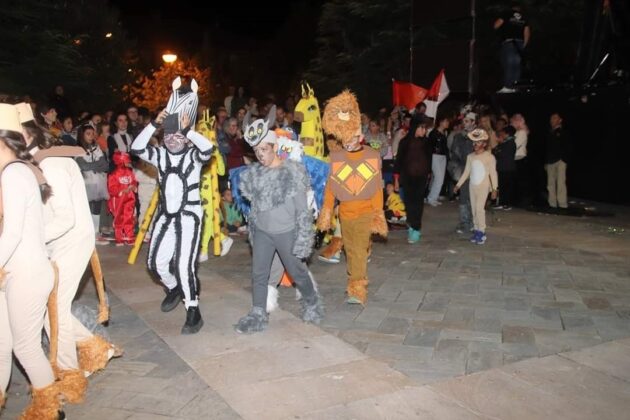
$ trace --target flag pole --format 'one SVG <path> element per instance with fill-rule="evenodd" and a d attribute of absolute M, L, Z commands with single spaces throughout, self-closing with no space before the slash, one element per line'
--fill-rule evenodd
<path fill-rule="evenodd" d="M 412 78 L 413 70 L 413 7 L 414 1 L 412 0 L 409 2 L 411 3 L 410 8 L 411 9 L 409 27 L 409 52 L 410 56 L 409 61 L 409 82 L 413 82 Z"/>

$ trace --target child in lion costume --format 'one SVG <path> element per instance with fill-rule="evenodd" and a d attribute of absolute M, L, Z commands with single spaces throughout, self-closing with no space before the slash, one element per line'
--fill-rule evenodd
<path fill-rule="evenodd" d="M 381 161 L 379 152 L 361 145 L 361 133 L 360 112 L 356 96 L 346 89 L 342 93 L 330 99 L 324 108 L 323 125 L 324 131 L 341 142 L 344 149 L 330 152 L 330 170 L 325 192 L 324 201 L 317 224 L 319 230 L 326 231 L 330 228 L 335 199 L 340 202 L 338 212 L 342 230 L 347 263 L 348 281 L 346 303 L 366 305 L 368 280 L 367 273 L 367 262 L 370 245 L 370 237 L 373 232 L 386 238 L 388 230 L 383 210 L 383 188 L 381 172 Z"/>

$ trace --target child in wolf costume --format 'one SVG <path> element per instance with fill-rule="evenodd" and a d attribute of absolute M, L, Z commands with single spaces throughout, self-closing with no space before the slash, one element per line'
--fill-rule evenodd
<path fill-rule="evenodd" d="M 367 300 L 367 262 L 370 245 L 370 237 L 373 232 L 386 238 L 388 230 L 383 210 L 383 191 L 381 171 L 381 162 L 379 152 L 367 147 L 361 146 L 361 134 L 360 111 L 356 98 L 350 91 L 346 90 L 329 100 L 324 109 L 323 124 L 324 131 L 342 142 L 343 150 L 330 153 L 330 174 L 327 183 L 323 206 L 317 224 L 318 229 L 325 231 L 330 229 L 335 200 L 339 200 L 339 217 L 343 234 L 347 263 L 348 280 L 347 291 L 347 303 L 356 304 L 365 304 Z"/>
<path fill-rule="evenodd" d="M 160 190 L 160 201 L 153 230 L 148 257 L 148 268 L 159 276 L 166 289 L 166 296 L 161 305 L 161 310 L 165 312 L 173 310 L 183 298 L 187 314 L 181 334 L 196 334 L 203 325 L 198 299 L 199 285 L 196 269 L 203 213 L 200 195 L 200 187 L 201 168 L 211 159 L 213 146 L 207 138 L 192 130 L 197 114 L 197 83 L 193 78 L 190 89 L 180 89 L 181 81 L 179 77 L 173 81 L 173 91 L 166 107 L 151 124 L 144 128 L 132 144 L 132 152 L 158 169 L 158 182 Z M 161 124 L 164 129 L 164 146 L 155 147 L 148 144 L 152 135 Z"/>
<path fill-rule="evenodd" d="M 274 123 L 271 117 L 268 121 L 260 119 L 255 121 L 246 128 L 244 135 L 245 140 L 253 147 L 259 162 L 251 165 L 243 171 L 236 189 L 250 202 L 249 225 L 250 237 L 253 253 L 252 281 L 253 289 L 253 307 L 247 315 L 241 318 L 235 326 L 235 330 L 240 333 L 251 333 L 263 331 L 269 322 L 266 307 L 271 264 L 275 254 L 279 256 L 287 272 L 292 278 L 301 294 L 302 318 L 305 322 L 319 323 L 323 317 L 323 307 L 321 298 L 315 290 L 305 262 L 312 250 L 314 235 L 312 227 L 313 218 L 307 202 L 307 193 L 310 182 L 306 170 L 303 165 L 290 159 L 282 160 L 278 154 L 277 134 L 267 128 Z"/>

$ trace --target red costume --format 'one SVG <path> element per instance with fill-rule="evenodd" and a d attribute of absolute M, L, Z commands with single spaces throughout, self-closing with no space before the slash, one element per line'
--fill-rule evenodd
<path fill-rule="evenodd" d="M 115 167 L 114 171 L 108 175 L 108 189 L 110 197 L 108 203 L 109 210 L 114 217 L 113 224 L 115 235 L 115 239 L 118 244 L 122 243 L 133 244 L 135 241 L 135 235 L 134 231 L 135 223 L 136 193 L 138 184 L 131 166 L 131 159 L 129 154 L 120 151 L 116 151 L 113 156 Z"/>

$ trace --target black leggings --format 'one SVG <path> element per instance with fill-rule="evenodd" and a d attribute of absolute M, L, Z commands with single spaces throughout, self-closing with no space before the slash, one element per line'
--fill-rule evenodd
<path fill-rule="evenodd" d="M 424 206 L 424 201 L 427 184 L 427 175 L 423 176 L 415 177 L 406 176 L 402 182 L 403 194 L 403 199 L 407 216 L 407 223 L 413 230 L 421 230 L 422 226 L 422 218 Z"/>

